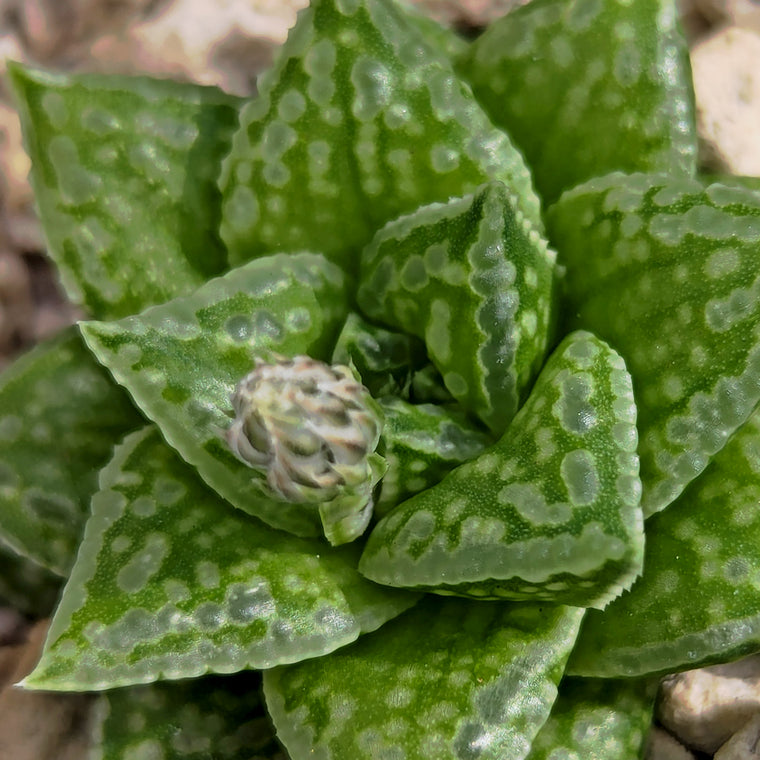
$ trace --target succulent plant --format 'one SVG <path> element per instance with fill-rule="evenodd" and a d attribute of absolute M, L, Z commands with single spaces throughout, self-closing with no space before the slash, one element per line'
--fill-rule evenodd
<path fill-rule="evenodd" d="M 21 359 L 0 380 L 0 594 L 35 615 L 48 613 L 56 587 L 62 586 L 41 660 L 22 685 L 31 689 L 98 692 L 93 756 L 116 760 L 278 757 L 351 760 L 633 758 L 642 751 L 658 676 L 760 650 L 759 542 L 760 454 L 760 194 L 744 179 L 699 176 L 687 53 L 673 0 L 534 0 L 498 21 L 471 44 L 392 0 L 315 0 L 302 14 L 254 99 L 245 102 L 211 88 L 140 78 L 53 74 L 13 65 L 11 75 L 22 117 L 39 214 L 64 287 L 89 318 Z"/>

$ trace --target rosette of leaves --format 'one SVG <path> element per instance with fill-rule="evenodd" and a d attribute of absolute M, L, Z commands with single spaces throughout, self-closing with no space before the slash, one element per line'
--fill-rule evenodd
<path fill-rule="evenodd" d="M 634 757 L 640 750 L 652 709 L 652 676 L 760 650 L 760 595 L 757 590 L 760 472 L 760 261 L 760 194 L 742 180 L 706 181 L 698 177 L 689 69 L 673 0 L 611 2 L 536 0 L 508 15 L 470 45 L 392 0 L 316 0 L 301 16 L 255 98 L 247 103 L 210 88 L 140 78 L 58 75 L 12 66 L 40 218 L 64 287 L 89 319 L 11 366 L 0 383 L 0 595 L 33 614 L 45 614 L 61 586 L 42 660 L 21 685 L 31 689 L 101 692 L 93 720 L 93 753 L 104 758 L 477 758 Z M 350 365 L 385 419 L 376 450 L 388 467 L 373 493 L 374 512 L 363 535 L 334 548 L 325 541 L 317 509 L 267 495 L 227 444 L 233 390 L 261 355 Z"/>

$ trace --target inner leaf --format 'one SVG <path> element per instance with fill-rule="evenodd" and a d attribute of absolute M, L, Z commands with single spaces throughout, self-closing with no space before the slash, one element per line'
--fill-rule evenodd
<path fill-rule="evenodd" d="M 310 254 L 278 255 L 254 261 L 206 284 L 190 296 L 174 300 L 118 322 L 90 322 L 80 325 L 86 342 L 119 382 L 128 388 L 139 407 L 158 424 L 164 436 L 212 487 L 237 507 L 255 515 L 274 526 L 301 535 L 322 535 L 318 508 L 313 504 L 296 504 L 274 499 L 263 490 L 259 474 L 236 459 L 222 436 L 231 423 L 231 395 L 238 381 L 252 369 L 256 357 L 267 358 L 272 352 L 289 357 L 306 353 L 316 359 L 328 359 L 340 325 L 348 312 L 344 273 L 320 256 Z"/>
<path fill-rule="evenodd" d="M 402 503 L 375 526 L 361 560 L 360 570 L 373 580 L 395 586 L 412 587 L 479 598 L 540 599 L 582 606 L 603 607 L 631 584 L 641 569 L 644 542 L 638 473 L 636 414 L 630 377 L 620 356 L 591 334 L 580 332 L 569 335 L 550 357 L 528 400 L 500 441 L 481 455 L 450 473 L 437 485 Z"/>
<path fill-rule="evenodd" d="M 447 388 L 465 409 L 479 417 L 497 435 L 502 433 L 516 412 L 543 361 L 549 339 L 556 271 L 555 255 L 517 207 L 513 194 L 500 182 L 492 182 L 478 189 L 474 194 L 442 204 L 432 204 L 385 225 L 362 254 L 361 283 L 357 298 L 360 308 L 374 319 L 424 339 L 430 359 L 440 372 Z"/>

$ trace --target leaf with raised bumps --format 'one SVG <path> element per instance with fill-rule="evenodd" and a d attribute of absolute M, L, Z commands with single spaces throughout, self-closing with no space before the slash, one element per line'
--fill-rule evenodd
<path fill-rule="evenodd" d="M 0 539 L 20 554 L 62 576 L 66 576 L 74 560 L 89 509 L 89 499 L 97 487 L 97 472 L 110 458 L 114 443 L 145 422 L 125 394 L 96 362 L 82 343 L 80 336 L 71 328 L 22 357 L 0 377 Z"/>
<path fill-rule="evenodd" d="M 484 453 L 450 473 L 439 484 L 402 503 L 378 523 L 369 538 L 359 566 L 362 573 L 381 583 L 481 598 L 538 599 L 587 607 L 603 607 L 630 585 L 641 570 L 644 541 L 636 449 L 636 412 L 630 378 L 619 355 L 589 333 L 575 332 L 552 353 L 529 398 L 501 440 Z"/>
<path fill-rule="evenodd" d="M 286 503 L 267 494 L 258 473 L 236 459 L 222 435 L 230 425 L 231 395 L 238 381 L 252 369 L 255 357 L 267 358 L 272 353 L 288 356 L 307 354 L 316 359 L 327 359 L 347 310 L 346 278 L 336 266 L 315 254 L 277 255 L 256 260 L 204 285 L 194 293 L 117 322 L 88 322 L 80 325 L 87 344 L 131 394 L 138 406 L 160 427 L 166 440 L 191 464 L 210 485 L 233 504 L 277 527 L 302 535 L 322 535 L 318 505 Z"/>
<path fill-rule="evenodd" d="M 118 318 L 186 293 L 226 268 L 226 253 L 217 235 L 222 201 L 216 182 L 223 156 L 229 151 L 240 100 L 213 88 L 147 78 L 73 74 L 52 74 L 14 65 L 8 68 L 17 96 L 27 149 L 32 159 L 31 178 L 49 252 L 57 264 L 68 295 L 98 318 Z"/>
<path fill-rule="evenodd" d="M 643 746 L 651 723 L 657 682 L 642 680 L 613 680 L 566 678 L 560 683 L 558 696 L 548 720 L 536 737 L 526 760 L 631 760 L 642 756 Z"/>
<path fill-rule="evenodd" d="M 476 96 L 492 118 L 512 136 L 529 161 L 539 191 L 547 204 L 555 201 L 563 190 L 610 171 L 639 171 L 694 175 L 696 171 L 697 145 L 688 46 L 678 26 L 676 0 L 589 0 L 580 3 L 563 0 L 535 0 L 493 23 L 460 58 L 459 69 L 472 84 Z"/>
<path fill-rule="evenodd" d="M 556 274 L 555 254 L 517 207 L 513 193 L 500 182 L 490 182 L 472 194 L 443 204 L 431 204 L 386 225 L 363 252 L 358 305 L 371 318 L 424 339 L 430 359 L 440 372 L 447 389 L 465 409 L 478 416 L 496 435 L 502 433 L 516 412 L 543 361 L 548 344 Z"/>
<path fill-rule="evenodd" d="M 584 610 L 560 606 L 525 604 L 519 605 L 428 598 L 414 609 L 385 626 L 382 631 L 336 653 L 293 666 L 272 669 L 263 674 L 266 702 L 280 738 L 293 760 L 306 760 L 315 756 L 328 760 L 376 760 L 381 757 L 415 760 L 477 758 L 481 760 L 519 760 L 526 756 L 535 734 L 546 719 L 557 694 L 557 685 Z"/>
<path fill-rule="evenodd" d="M 439 482 L 448 471 L 480 454 L 492 441 L 484 431 L 474 426 L 460 410 L 433 404 L 412 404 L 395 397 L 387 397 L 379 400 L 385 421 L 379 449 L 387 463 L 388 469 L 380 483 L 380 490 L 374 510 L 374 516 L 382 517 L 398 503 Z"/>
<path fill-rule="evenodd" d="M 593 180 L 566 193 L 549 211 L 548 222 L 563 265 L 567 266 L 568 311 L 572 324 L 594 331 L 622 354 L 633 378 L 639 415 L 642 499 L 645 517 L 668 506 L 705 467 L 749 416 L 760 399 L 760 260 L 756 252 L 760 243 L 760 193 L 716 184 L 705 189 L 698 181 L 672 179 L 654 175 L 611 175 Z"/>
<path fill-rule="evenodd" d="M 88 760 L 213 760 L 287 760 L 277 741 L 260 694 L 261 676 L 255 671 L 229 676 L 213 676 L 177 682 L 163 682 L 109 691 L 100 696 L 94 713 L 92 734 L 95 738 Z"/>
<path fill-rule="evenodd" d="M 612 677 L 665 673 L 718 662 L 728 662 L 760 648 L 760 511 L 760 413 L 755 412 L 705 470 L 668 509 L 648 519 L 644 571 L 633 587 L 602 612 L 589 613 L 568 667 L 573 674 Z"/>
<path fill-rule="evenodd" d="M 242 110 L 241 123 L 221 177 L 224 199 L 221 232 L 234 264 L 278 250 L 318 250 L 353 274 L 358 268 L 358 252 L 382 224 L 423 204 L 465 194 L 489 179 L 501 179 L 511 187 L 524 214 L 540 229 L 539 204 L 522 158 L 505 134 L 492 126 L 467 86 L 458 79 L 434 40 L 429 42 L 401 4 L 383 0 L 315 0 L 300 16 L 274 66 L 259 82 L 259 96 Z"/>
<path fill-rule="evenodd" d="M 265 668 L 327 653 L 382 625 L 417 602 L 417 595 L 385 589 L 364 579 L 355 569 L 359 548 L 331 549 L 318 540 L 298 538 L 268 527 L 224 502 L 164 443 L 153 425 L 129 436 L 101 474 L 101 490 L 93 497 L 92 516 L 86 526 L 82 546 L 52 623 L 40 663 L 23 685 L 45 690 L 98 690 L 131 684 L 199 676 L 207 672 L 229 673 L 248 668 Z"/>

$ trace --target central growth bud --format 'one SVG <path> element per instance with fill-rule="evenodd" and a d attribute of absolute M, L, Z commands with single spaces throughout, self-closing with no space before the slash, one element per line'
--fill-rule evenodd
<path fill-rule="evenodd" d="M 371 517 L 373 489 L 386 470 L 385 460 L 375 452 L 382 429 L 382 413 L 367 389 L 355 378 L 350 368 L 340 365 L 331 366 L 303 355 L 289 359 L 280 357 L 268 363 L 257 359 L 253 370 L 238 383 L 231 400 L 236 417 L 225 435 L 230 448 L 240 460 L 264 475 L 269 489 L 276 498 L 289 502 L 317 505 L 326 537 L 334 545 L 352 541 L 364 531 Z"/>

